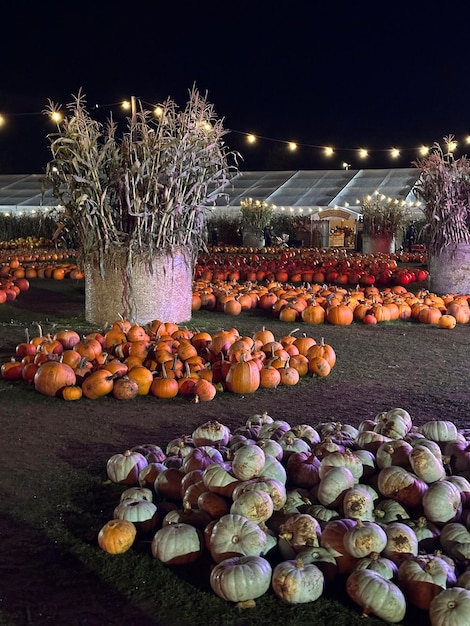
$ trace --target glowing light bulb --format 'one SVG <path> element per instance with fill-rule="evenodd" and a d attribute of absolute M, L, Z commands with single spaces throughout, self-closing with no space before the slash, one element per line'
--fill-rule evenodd
<path fill-rule="evenodd" d="M 126 100 L 122 102 L 122 105 L 121 105 L 124 110 L 130 110 L 131 106 L 131 105 L 130 101 Z"/>
<path fill-rule="evenodd" d="M 430 150 L 428 146 L 424 146 L 424 145 L 420 147 L 419 151 L 420 155 L 424 156 L 428 155 Z"/>
<path fill-rule="evenodd" d="M 4 125 L 5 123 L 6 122 L 4 117 L 0 114 L 0 127 Z"/>
<path fill-rule="evenodd" d="M 62 120 L 62 114 L 58 111 L 53 111 L 50 116 L 52 121 L 56 123 L 60 123 Z"/>
<path fill-rule="evenodd" d="M 360 149 L 359 150 L 359 157 L 362 159 L 367 158 L 369 154 L 368 155 L 368 150 L 362 148 Z"/>
<path fill-rule="evenodd" d="M 324 151 L 325 155 L 329 157 L 333 155 L 334 153 L 334 151 L 332 147 L 327 146 L 327 147 L 324 148 Z"/>
<path fill-rule="evenodd" d="M 162 117 L 164 112 L 162 107 L 158 105 L 154 108 L 153 112 L 156 117 Z"/>
<path fill-rule="evenodd" d="M 289 148 L 291 151 L 295 151 L 297 148 L 297 144 L 294 142 L 289 142 Z"/>
<path fill-rule="evenodd" d="M 390 152 L 391 152 L 392 159 L 393 158 L 398 158 L 400 156 L 400 152 L 399 149 L 395 148 L 392 148 Z"/>
<path fill-rule="evenodd" d="M 256 142 L 256 136 L 252 134 L 248 134 L 250 135 L 247 135 L 247 139 L 248 143 L 252 144 Z"/>

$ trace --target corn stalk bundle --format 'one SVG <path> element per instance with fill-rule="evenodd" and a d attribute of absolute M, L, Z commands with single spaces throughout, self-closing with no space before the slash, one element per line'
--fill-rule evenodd
<path fill-rule="evenodd" d="M 173 250 L 184 251 L 193 263 L 204 242 L 204 226 L 208 208 L 224 195 L 223 190 L 236 173 L 236 167 L 228 163 L 236 154 L 228 150 L 223 139 L 225 133 L 222 120 L 216 118 L 213 105 L 193 87 L 185 108 L 181 111 L 170 98 L 160 108 L 160 115 L 156 117 L 138 102 L 122 136 L 118 136 L 118 125 L 111 116 L 104 124 L 92 118 L 86 107 L 86 100 L 81 91 L 67 107 L 68 113 L 58 125 L 57 132 L 49 136 L 52 159 L 47 165 L 44 181 L 64 208 L 65 221 L 76 237 L 82 262 L 93 256 L 102 269 L 116 255 L 127 254 L 129 265 L 137 258 L 143 259 L 151 266 L 156 253 L 171 254 Z M 59 107 L 50 101 L 46 113 L 56 112 Z"/>
<path fill-rule="evenodd" d="M 446 248 L 460 244 L 470 244 L 470 162 L 465 155 L 456 160 L 450 150 L 444 151 L 439 144 L 435 143 L 432 150 L 428 156 L 415 162 L 420 171 L 420 177 L 414 188 L 416 195 L 423 200 L 426 221 L 425 228 L 430 253 L 439 257 Z M 452 136 L 444 138 L 448 148 L 452 140 Z"/>

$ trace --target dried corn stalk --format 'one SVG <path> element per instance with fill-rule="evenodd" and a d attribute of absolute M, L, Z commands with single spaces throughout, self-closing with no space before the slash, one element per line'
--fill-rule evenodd
<path fill-rule="evenodd" d="M 437 142 L 429 155 L 415 162 L 421 173 L 420 177 L 414 188 L 414 192 L 424 203 L 424 212 L 426 220 L 425 231 L 428 244 L 429 252 L 435 256 L 440 256 L 445 249 L 460 244 L 470 244 L 470 162 L 465 155 L 455 160 L 449 146 L 453 143 L 453 136 L 444 137 L 446 148 L 445 152 Z"/>
<path fill-rule="evenodd" d="M 161 107 L 161 115 L 156 117 L 138 103 L 122 137 L 118 137 L 118 128 L 111 116 L 104 125 L 93 119 L 87 109 L 84 95 L 80 92 L 67 107 L 69 113 L 58 125 L 58 132 L 49 136 L 52 159 L 47 165 L 44 183 L 50 186 L 64 208 L 67 226 L 76 236 L 80 258 L 83 263 L 92 256 L 103 269 L 115 253 L 127 252 L 130 268 L 133 257 L 146 258 L 151 268 L 155 253 L 186 250 L 193 263 L 203 244 L 204 224 L 208 207 L 224 194 L 223 190 L 237 172 L 235 165 L 229 165 L 230 156 L 236 161 L 236 154 L 227 150 L 223 138 L 226 133 L 221 120 L 216 118 L 213 106 L 193 87 L 185 108 L 180 111 L 170 98 Z M 54 112 L 59 108 L 51 101 L 45 113 Z"/>

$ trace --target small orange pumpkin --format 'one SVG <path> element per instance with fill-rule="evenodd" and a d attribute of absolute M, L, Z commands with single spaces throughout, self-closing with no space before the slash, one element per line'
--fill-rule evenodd
<path fill-rule="evenodd" d="M 78 385 L 66 385 L 62 390 L 62 397 L 64 400 L 73 401 L 78 400 L 83 396 L 82 388 Z"/>
<path fill-rule="evenodd" d="M 121 554 L 127 551 L 133 544 L 135 540 L 137 532 L 135 525 L 130 521 L 118 519 L 113 519 L 104 525 L 99 532 L 98 537 L 98 546 L 104 551 L 110 554 Z"/>

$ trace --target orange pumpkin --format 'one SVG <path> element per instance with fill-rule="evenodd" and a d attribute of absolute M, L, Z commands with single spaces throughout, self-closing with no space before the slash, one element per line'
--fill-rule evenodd
<path fill-rule="evenodd" d="M 217 391 L 215 385 L 211 382 L 203 378 L 199 378 L 196 382 L 194 386 L 194 391 L 196 398 L 200 401 L 208 401 L 212 400 L 215 396 Z"/>
<path fill-rule="evenodd" d="M 329 323 L 335 325 L 350 325 L 353 321 L 353 310 L 349 306 L 345 304 L 340 303 L 335 305 L 327 307 L 326 312 L 326 318 Z"/>
<path fill-rule="evenodd" d="M 309 359 L 309 372 L 313 375 L 320 377 L 325 377 L 330 374 L 331 368 L 327 360 L 320 356 L 316 356 Z"/>
<path fill-rule="evenodd" d="M 71 401 L 79 400 L 83 396 L 82 388 L 78 385 L 68 385 L 63 388 L 61 393 L 64 400 Z"/>
<path fill-rule="evenodd" d="M 111 393 L 112 393 L 113 397 L 119 400 L 129 400 L 133 399 L 137 396 L 139 388 L 137 382 L 127 376 L 123 376 L 113 381 L 114 382 Z"/>
<path fill-rule="evenodd" d="M 151 384 L 150 389 L 150 394 L 155 396 L 159 398 L 173 398 L 178 394 L 179 390 L 179 384 L 177 379 L 173 377 L 169 377 L 166 372 L 164 364 L 162 364 L 162 375 L 154 378 Z"/>
<path fill-rule="evenodd" d="M 442 314 L 437 323 L 438 327 L 444 329 L 452 329 L 456 327 L 457 322 L 455 317 L 449 314 Z"/>
<path fill-rule="evenodd" d="M 118 519 L 114 519 L 106 523 L 99 532 L 98 537 L 98 546 L 104 551 L 110 554 L 120 554 L 126 552 L 133 544 L 135 540 L 137 532 L 135 525 L 130 521 Z"/>
<path fill-rule="evenodd" d="M 253 393 L 260 387 L 260 370 L 256 361 L 252 359 L 250 360 L 245 360 L 242 356 L 242 360 L 238 362 L 232 363 L 228 371 L 225 381 L 227 388 L 230 392 L 243 395 Z"/>
<path fill-rule="evenodd" d="M 34 376 L 34 384 L 36 391 L 49 396 L 56 396 L 62 389 L 68 385 L 74 385 L 76 382 L 76 376 L 74 370 L 68 365 L 53 360 L 46 361 L 39 366 Z"/>
<path fill-rule="evenodd" d="M 114 384 L 114 375 L 106 369 L 99 369 L 87 375 L 82 382 L 82 390 L 85 397 L 89 399 L 96 399 L 107 395 L 112 391 Z"/>

